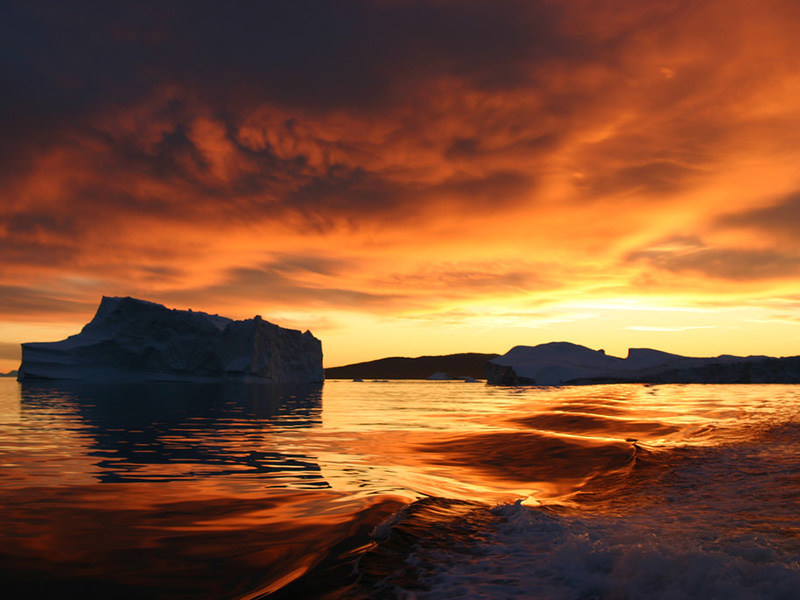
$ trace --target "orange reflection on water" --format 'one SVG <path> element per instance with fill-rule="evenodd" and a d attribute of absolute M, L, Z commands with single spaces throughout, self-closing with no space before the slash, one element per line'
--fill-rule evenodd
<path fill-rule="evenodd" d="M 0 470 L 0 504 L 4 522 L 0 532 L 0 560 L 4 574 L 13 573 L 14 581 L 44 596 L 54 592 L 80 594 L 80 581 L 90 580 L 110 597 L 194 598 L 247 597 L 284 586 L 294 578 L 313 573 L 329 560 L 367 544 L 369 529 L 398 508 L 424 495 L 493 503 L 528 498 L 529 503 L 564 504 L 587 492 L 618 496 L 613 478 L 625 478 L 641 455 L 651 456 L 682 446 L 725 445 L 782 421 L 798 420 L 797 389 L 791 386 L 594 386 L 579 388 L 500 388 L 477 384 L 409 382 L 327 382 L 322 390 L 302 391 L 252 387 L 171 386 L 82 389 L 8 386 L 4 398 L 6 419 L 0 432 L 0 450 L 4 462 L 18 464 L 15 475 Z M 63 476 L 63 469 L 75 470 L 79 476 Z M 646 469 L 638 470 L 640 480 L 649 477 Z"/>
<path fill-rule="evenodd" d="M 92 580 L 94 592 L 103 591 L 109 597 L 133 597 L 210 599 L 250 597 L 281 586 L 298 577 L 327 557 L 334 546 L 349 538 L 366 539 L 369 530 L 404 504 L 403 500 L 386 497 L 352 500 L 331 492 L 292 492 L 244 497 L 222 497 L 217 493 L 205 493 L 200 486 L 192 486 L 191 501 L 182 485 L 159 484 L 133 490 L 126 484 L 39 489 L 24 489 L 2 495 L 4 526 L 0 532 L 0 560 L 4 573 L 14 573 L 14 584 L 33 593 L 64 585 L 59 594 L 79 593 L 81 580 Z M 318 511 L 320 505 L 333 506 L 332 510 Z"/>
<path fill-rule="evenodd" d="M 789 386 L 771 386 L 769 399 L 764 398 L 764 386 L 659 386 L 621 385 L 551 388 L 508 388 L 465 384 L 400 381 L 359 383 L 331 382 L 326 384 L 322 432 L 315 438 L 319 446 L 313 451 L 331 487 L 356 493 L 375 484 L 401 492 L 495 502 L 527 497 L 546 501 L 566 500 L 594 478 L 632 469 L 638 447 L 653 452 L 685 445 L 712 445 L 728 443 L 752 432 L 752 427 L 781 406 L 794 407 L 794 390 Z"/>

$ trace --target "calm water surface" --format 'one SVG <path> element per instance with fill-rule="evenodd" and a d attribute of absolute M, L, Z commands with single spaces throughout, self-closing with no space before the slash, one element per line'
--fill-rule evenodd
<path fill-rule="evenodd" d="M 23 384 L 0 379 L 0 577 L 13 598 L 257 598 L 261 596 L 351 598 L 797 598 L 800 584 L 800 394 L 798 386 L 659 386 L 623 385 L 564 388 L 506 388 L 459 382 L 327 382 L 320 387 L 172 384 Z"/>

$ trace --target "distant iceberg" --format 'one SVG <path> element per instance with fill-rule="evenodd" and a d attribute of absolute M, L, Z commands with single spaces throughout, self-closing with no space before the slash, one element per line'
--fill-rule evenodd
<path fill-rule="evenodd" d="M 240 321 L 206 313 L 171 309 L 155 303 L 128 297 L 103 297 L 95 317 L 79 333 L 59 342 L 22 344 L 22 362 L 18 375 L 19 381 L 40 379 L 119 380 L 139 379 L 187 381 L 234 380 L 311 383 L 324 381 L 321 342 L 310 333 L 282 328 L 258 317 Z"/>
<path fill-rule="evenodd" d="M 451 375 L 445 372 L 438 371 L 428 376 L 427 380 L 435 381 L 452 380 L 457 380 L 458 378 Z"/>
<path fill-rule="evenodd" d="M 605 352 L 566 342 L 554 342 L 535 346 L 516 346 L 504 355 L 487 361 L 487 383 L 498 385 L 538 385 L 547 386 L 613 383 L 800 383 L 800 356 L 781 358 L 758 356 L 739 357 L 726 355 L 713 358 L 692 358 L 651 349 L 630 349 L 626 359 L 610 356 Z"/>
<path fill-rule="evenodd" d="M 427 380 L 432 381 L 451 381 L 478 382 L 478 380 L 470 376 L 461 375 L 455 376 L 445 372 L 438 371 L 427 377 Z"/>

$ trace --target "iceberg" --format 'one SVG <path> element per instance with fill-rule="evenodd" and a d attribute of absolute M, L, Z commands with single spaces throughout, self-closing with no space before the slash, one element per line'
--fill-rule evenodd
<path fill-rule="evenodd" d="M 429 376 L 426 380 L 435 381 L 449 381 L 457 379 L 448 373 L 439 371 L 437 371 Z"/>
<path fill-rule="evenodd" d="M 474 382 L 478 382 L 478 380 L 470 376 L 466 375 L 461 375 L 455 376 L 446 372 L 438 371 L 427 377 L 427 381 L 461 381 L 473 383 Z"/>
<path fill-rule="evenodd" d="M 79 333 L 59 342 L 22 343 L 22 363 L 17 374 L 20 381 L 41 379 L 211 381 L 223 380 L 315 383 L 324 381 L 321 342 L 308 331 L 304 332 L 282 328 L 258 317 L 237 321 L 225 317 L 187 310 L 170 309 L 162 305 L 129 297 L 103 297 L 95 316 Z"/>
<path fill-rule="evenodd" d="M 504 355 L 488 361 L 486 367 L 487 383 L 497 385 L 534 385 L 547 386 L 621 383 L 800 383 L 800 356 L 776 358 L 763 356 L 740 357 L 727 355 L 710 358 L 687 357 L 647 348 L 632 348 L 625 359 L 606 355 L 603 350 L 595 350 L 579 345 L 566 342 L 553 342 L 534 346 L 516 346 Z"/>

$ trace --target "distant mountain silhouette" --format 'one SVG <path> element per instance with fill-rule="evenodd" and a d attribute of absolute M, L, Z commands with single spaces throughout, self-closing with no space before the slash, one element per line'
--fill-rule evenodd
<path fill-rule="evenodd" d="M 723 384 L 746 383 L 771 383 L 800 384 L 800 356 L 778 358 L 763 356 L 741 356 L 723 355 L 715 357 L 688 357 L 647 348 L 631 348 L 625 359 L 608 355 L 602 350 L 595 350 L 568 342 L 553 342 L 533 346 L 516 346 L 504 355 L 487 363 L 488 384 L 503 385 L 529 385 L 546 386 L 624 383 L 674 384 L 713 383 Z"/>
<path fill-rule="evenodd" d="M 478 379 L 486 379 L 486 364 L 488 360 L 498 357 L 498 354 L 469 353 L 435 356 L 423 356 L 414 358 L 400 357 L 393 357 L 325 369 L 325 379 L 425 379 L 437 372 L 445 372 L 454 376 L 466 376 Z"/>

